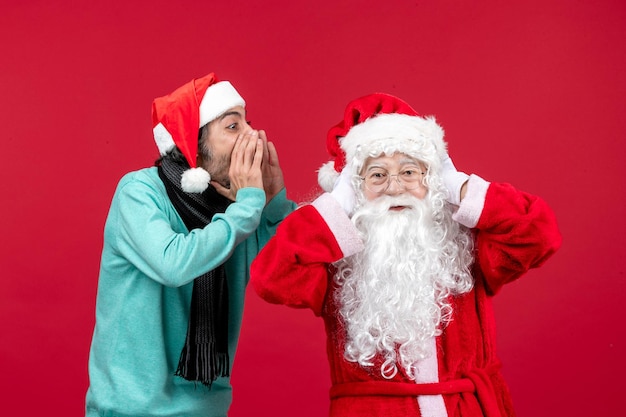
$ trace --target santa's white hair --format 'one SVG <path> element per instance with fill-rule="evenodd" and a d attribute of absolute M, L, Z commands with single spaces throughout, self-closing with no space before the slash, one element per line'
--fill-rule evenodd
<path fill-rule="evenodd" d="M 382 355 L 381 375 L 386 378 L 393 378 L 401 367 L 409 378 L 415 379 L 415 366 L 418 361 L 435 353 L 428 351 L 428 341 L 439 334 L 452 317 L 451 296 L 465 293 L 471 290 L 473 285 L 470 269 L 473 259 L 473 239 L 469 230 L 452 219 L 452 209 L 445 201 L 446 192 L 440 177 L 430 169 L 424 181 L 429 191 L 423 200 L 406 194 L 396 197 L 382 196 L 372 201 L 365 201 L 362 192 L 357 191 L 358 205 L 352 221 L 360 232 L 365 243 L 364 251 L 337 262 L 335 280 L 339 286 L 335 297 L 347 332 L 345 358 L 367 368 L 373 366 L 375 355 Z M 389 207 L 399 205 L 411 207 L 400 211 L 390 211 Z M 368 154 L 369 157 L 380 154 L 380 150 Z M 355 181 L 355 189 L 360 189 Z"/>

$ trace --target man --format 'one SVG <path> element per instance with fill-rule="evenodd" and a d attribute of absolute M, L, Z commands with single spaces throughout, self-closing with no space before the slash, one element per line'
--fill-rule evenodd
<path fill-rule="evenodd" d="M 514 414 L 495 350 L 495 328 L 490 299 L 502 286 L 541 264 L 560 246 L 561 238 L 552 212 L 542 200 L 507 185 L 488 182 L 479 177 L 458 172 L 448 156 L 442 130 L 433 118 L 421 118 L 407 103 L 386 94 L 372 94 L 349 103 L 343 120 L 329 130 L 327 145 L 334 160 L 320 168 L 319 183 L 328 192 L 288 216 L 251 266 L 252 282 L 259 295 L 270 302 L 309 308 L 324 319 L 332 383 L 330 416 L 424 416 L 510 416 Z"/>
<path fill-rule="evenodd" d="M 210 74 L 191 81 L 170 94 L 154 100 L 152 111 L 155 140 L 161 155 L 155 166 L 126 174 L 117 187 L 106 223 L 96 306 L 96 323 L 89 359 L 90 386 L 86 396 L 86 416 L 226 416 L 231 402 L 230 376 L 242 318 L 245 290 L 249 277 L 249 265 L 262 246 L 274 233 L 276 226 L 295 206 L 286 197 L 283 179 L 275 148 L 263 131 L 252 130 L 245 117 L 245 101 L 230 83 Z"/>

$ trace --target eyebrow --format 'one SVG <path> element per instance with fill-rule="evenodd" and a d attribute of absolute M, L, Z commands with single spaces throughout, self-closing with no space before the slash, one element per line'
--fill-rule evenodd
<path fill-rule="evenodd" d="M 408 165 L 414 165 L 422 169 L 422 163 L 412 158 L 408 157 L 402 159 L 398 161 L 398 165 L 401 167 Z M 388 170 L 388 164 L 379 162 L 371 164 L 366 168 L 366 172 L 370 170 L 371 169 L 379 168 L 381 169 Z"/>
<path fill-rule="evenodd" d="M 237 116 L 241 118 L 244 118 L 244 114 L 243 116 L 240 112 L 234 110 L 232 111 L 228 111 L 217 118 L 217 120 L 222 120 L 227 117 L 230 116 Z"/>
<path fill-rule="evenodd" d="M 400 165 L 414 164 L 419 166 L 421 164 L 420 161 L 410 157 L 406 157 L 398 161 Z"/>

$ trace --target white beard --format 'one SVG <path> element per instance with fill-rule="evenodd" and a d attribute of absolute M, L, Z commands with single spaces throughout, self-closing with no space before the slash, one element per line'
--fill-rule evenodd
<path fill-rule="evenodd" d="M 382 196 L 358 209 L 351 219 L 365 239 L 365 250 L 337 263 L 338 270 L 335 278 L 340 287 L 337 292 L 337 301 L 347 332 L 345 358 L 366 367 L 373 366 L 373 359 L 379 353 L 385 361 L 381 366 L 381 374 L 386 378 L 393 378 L 401 365 L 409 378 L 415 379 L 415 366 L 418 361 L 432 354 L 427 347 L 430 340 L 441 333 L 441 329 L 451 320 L 452 311 L 449 296 L 470 291 L 473 283 L 469 270 L 472 260 L 472 240 L 468 230 L 452 220 L 450 210 L 442 204 L 434 204 L 428 194 L 423 201 L 410 196 L 394 197 Z M 389 206 L 400 205 L 413 207 L 400 211 L 389 211 Z M 436 210 L 437 205 L 444 209 Z"/>

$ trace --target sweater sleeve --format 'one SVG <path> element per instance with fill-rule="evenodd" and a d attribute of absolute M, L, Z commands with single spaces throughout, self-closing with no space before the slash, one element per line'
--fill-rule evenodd
<path fill-rule="evenodd" d="M 509 184 L 489 183 L 473 175 L 470 179 L 466 206 L 464 208 L 465 198 L 455 216 L 457 220 L 471 227 L 475 223 L 476 235 L 476 262 L 484 276 L 489 293 L 496 294 L 503 285 L 518 278 L 530 269 L 541 266 L 561 245 L 561 235 L 553 212 L 544 200 L 536 196 L 517 190 Z"/>
<path fill-rule="evenodd" d="M 236 201 L 228 207 L 225 213 L 216 214 L 208 225 L 201 229 L 187 230 L 172 206 L 163 190 L 159 190 L 150 182 L 135 178 L 121 183 L 116 193 L 112 207 L 110 235 L 120 256 L 126 259 L 147 276 L 164 285 L 174 287 L 185 285 L 202 274 L 224 263 L 232 254 L 236 246 L 254 232 L 258 226 L 265 201 L 263 189 L 247 188 L 239 190 Z"/>
<path fill-rule="evenodd" d="M 267 204 L 263 210 L 259 227 L 256 231 L 259 248 L 262 248 L 275 233 L 278 226 L 286 217 L 288 215 L 296 209 L 296 203 L 288 199 L 287 198 L 285 189 L 283 189 Z"/>
<path fill-rule="evenodd" d="M 275 235 L 267 244 L 252 263 L 251 272 L 251 283 L 260 297 L 271 303 L 282 304 L 297 308 L 311 308 L 316 315 L 321 313 L 327 289 L 329 265 L 362 249 L 362 243 L 348 218 L 337 204 L 325 193 L 312 204 L 299 208 L 291 214 L 280 224 Z"/>

